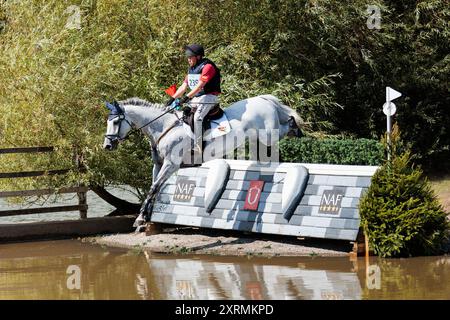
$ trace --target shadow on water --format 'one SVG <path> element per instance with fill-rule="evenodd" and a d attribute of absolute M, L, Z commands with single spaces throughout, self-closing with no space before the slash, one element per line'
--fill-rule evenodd
<path fill-rule="evenodd" d="M 300 258 L 261 258 L 172 255 L 156 255 L 136 250 L 112 249 L 71 240 L 0 245 L 0 299 L 244 299 L 248 300 L 269 299 L 450 299 L 450 256 L 392 260 L 371 259 L 368 273 L 363 258 L 351 263 L 348 258 L 304 257 Z M 79 287 L 74 286 L 74 276 L 79 276 Z M 73 265 L 80 273 L 74 272 Z"/>

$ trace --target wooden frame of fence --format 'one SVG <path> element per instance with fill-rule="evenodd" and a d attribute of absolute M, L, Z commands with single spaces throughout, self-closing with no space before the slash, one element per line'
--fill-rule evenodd
<path fill-rule="evenodd" d="M 37 196 L 55 194 L 72 193 L 76 193 L 78 198 L 78 205 L 68 205 L 47 207 L 20 209 L 6 210 L 0 210 L 0 217 L 33 214 L 58 212 L 79 211 L 81 219 L 86 219 L 88 207 L 86 194 L 89 189 L 85 186 L 78 186 L 76 187 L 62 188 L 58 190 L 50 189 L 20 190 L 22 191 L 0 191 L 0 198 Z M 56 175 L 68 173 L 71 169 L 64 169 L 60 170 L 50 170 L 32 171 L 16 172 L 0 173 L 0 179 L 5 178 L 39 177 L 45 175 Z M 30 153 L 46 153 L 55 151 L 53 147 L 39 146 L 41 147 L 30 147 L 10 148 L 0 149 L 0 155 L 5 154 Z M 75 164 L 79 169 L 79 159 L 75 156 Z"/>

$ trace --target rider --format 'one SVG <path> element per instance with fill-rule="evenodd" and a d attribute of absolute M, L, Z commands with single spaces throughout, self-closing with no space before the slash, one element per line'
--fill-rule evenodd
<path fill-rule="evenodd" d="M 220 71 L 212 61 L 204 57 L 204 48 L 198 44 L 191 44 L 184 47 L 185 53 L 187 57 L 189 66 L 188 73 L 183 83 L 166 105 L 170 105 L 177 98 L 181 97 L 189 86 L 190 92 L 180 99 L 181 104 L 191 101 L 191 106 L 196 109 L 194 117 L 194 143 L 200 151 L 202 147 L 202 122 L 205 116 L 207 115 L 211 108 L 218 104 L 218 96 L 221 92 L 220 84 L 221 80 Z"/>

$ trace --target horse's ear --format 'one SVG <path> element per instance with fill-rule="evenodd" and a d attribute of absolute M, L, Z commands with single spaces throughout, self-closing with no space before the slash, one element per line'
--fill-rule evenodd
<path fill-rule="evenodd" d="M 106 102 L 105 103 L 106 107 L 111 111 L 111 113 L 115 114 L 119 114 L 123 113 L 123 112 L 118 102 L 114 100 L 112 103 Z"/>
<path fill-rule="evenodd" d="M 123 111 L 119 104 L 115 99 L 113 102 L 113 105 L 115 109 L 116 113 L 120 114 L 124 112 Z"/>
<path fill-rule="evenodd" d="M 107 108 L 108 109 L 112 112 L 115 111 L 115 106 L 106 101 L 105 104 Z"/>

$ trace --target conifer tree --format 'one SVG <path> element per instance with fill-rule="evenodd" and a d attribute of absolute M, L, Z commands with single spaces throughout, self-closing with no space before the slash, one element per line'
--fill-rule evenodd
<path fill-rule="evenodd" d="M 392 155 L 391 160 L 386 162 L 373 176 L 371 185 L 360 203 L 361 223 L 369 240 L 370 247 L 377 254 L 384 257 L 414 256 L 439 254 L 448 236 L 449 224 L 446 213 L 436 197 L 428 180 L 424 177 L 421 168 L 411 164 L 411 152 L 406 148 L 402 144 L 397 126 L 394 126 L 392 137 Z"/>

